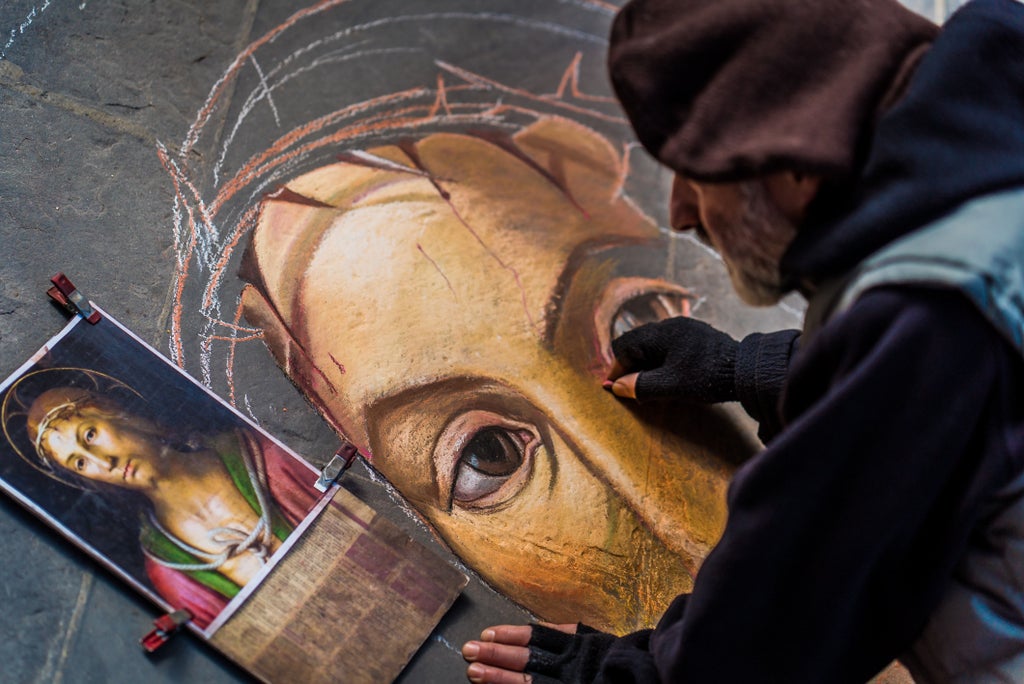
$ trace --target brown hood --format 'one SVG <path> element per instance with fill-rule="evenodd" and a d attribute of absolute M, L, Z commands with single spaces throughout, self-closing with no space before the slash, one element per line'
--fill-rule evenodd
<path fill-rule="evenodd" d="M 659 161 L 683 175 L 703 181 L 733 181 L 787 168 L 842 179 L 860 166 L 875 118 L 899 94 L 910 72 L 939 31 L 937 26 L 891 0 L 632 0 L 619 11 L 612 28 L 608 61 L 612 84 L 641 142 Z"/>

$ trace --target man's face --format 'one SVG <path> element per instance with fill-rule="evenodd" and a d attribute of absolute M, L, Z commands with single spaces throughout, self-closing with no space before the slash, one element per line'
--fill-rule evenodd
<path fill-rule="evenodd" d="M 763 182 L 700 183 L 678 175 L 674 179 L 670 209 L 670 225 L 677 230 L 694 230 L 721 255 L 737 292 L 746 303 L 758 306 L 770 305 L 779 301 L 783 294 L 779 264 L 786 249 L 796 234 L 796 225 L 779 208 Z"/>
<path fill-rule="evenodd" d="M 80 477 L 129 489 L 150 490 L 158 487 L 161 479 L 163 462 L 161 446 L 153 438 L 151 426 L 140 419 L 135 421 L 100 407 L 87 404 L 45 422 L 39 444 L 41 451 L 56 467 L 73 472 Z M 45 403 L 51 393 L 43 393 L 37 401 Z"/>
<path fill-rule="evenodd" d="M 416 145 L 414 161 L 394 147 L 374 153 L 409 170 L 386 171 L 381 159 L 367 166 L 337 163 L 288 184 L 305 202 L 270 202 L 265 207 L 252 245 L 272 307 L 251 288 L 244 297 L 247 319 L 263 326 L 278 358 L 347 436 L 372 454 L 372 462 L 464 561 L 497 588 L 544 619 L 583 622 L 618 631 L 652 623 L 675 595 L 688 589 L 701 559 L 716 541 L 725 521 L 724 491 L 733 461 L 753 445 L 709 409 L 675 407 L 668 422 L 662 406 L 628 407 L 600 388 L 610 362 L 609 339 L 631 326 L 683 313 L 693 295 L 671 279 L 666 238 L 618 192 L 615 151 L 576 127 L 530 128 L 515 141 L 528 160 L 478 138 L 434 134 Z"/>

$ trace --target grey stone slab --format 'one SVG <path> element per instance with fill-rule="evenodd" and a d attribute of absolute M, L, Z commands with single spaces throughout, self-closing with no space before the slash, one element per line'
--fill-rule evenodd
<path fill-rule="evenodd" d="M 4 3 L 0 11 L 0 40 L 13 41 L 3 54 L 6 60 L 19 66 L 25 72 L 26 80 L 48 92 L 56 92 L 119 117 L 163 136 L 182 129 L 223 61 L 231 57 L 245 27 L 247 0 L 219 0 L 215 2 L 78 2 L 36 0 Z"/>
<path fill-rule="evenodd" d="M 6 161 L 0 168 L 0 237 L 5 255 L 0 270 L 6 312 L 0 322 L 0 350 L 9 364 L 33 350 L 61 326 L 61 320 L 44 295 L 50 276 L 64 270 L 87 295 L 106 305 L 142 336 L 151 340 L 161 324 L 160 317 L 173 267 L 167 255 L 174 239 L 164 228 L 169 216 L 170 189 L 154 150 L 138 139 L 17 92 L 6 92 L 4 99 L 4 135 L 0 140 L 0 155 Z"/>

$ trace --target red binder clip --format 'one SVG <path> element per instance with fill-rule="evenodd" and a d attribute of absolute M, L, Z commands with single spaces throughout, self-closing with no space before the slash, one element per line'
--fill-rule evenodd
<path fill-rule="evenodd" d="M 318 491 L 325 492 L 336 483 L 341 476 L 352 464 L 358 454 L 357 447 L 346 440 L 344 440 L 341 447 L 321 471 L 319 476 L 314 486 Z"/>
<path fill-rule="evenodd" d="M 155 628 L 143 637 L 139 642 L 145 651 L 152 653 L 168 641 L 170 637 L 192 618 L 191 613 L 183 608 L 162 616 L 153 621 Z"/>
<path fill-rule="evenodd" d="M 91 324 L 95 324 L 101 320 L 101 315 L 75 287 L 71 281 L 61 272 L 50 279 L 54 286 L 48 289 L 47 294 L 56 301 L 73 313 L 80 314 Z"/>

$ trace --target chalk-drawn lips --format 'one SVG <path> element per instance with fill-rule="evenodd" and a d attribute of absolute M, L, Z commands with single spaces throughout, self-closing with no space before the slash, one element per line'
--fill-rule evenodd
<path fill-rule="evenodd" d="M 125 480 L 134 475 L 136 468 L 133 464 L 132 460 L 130 458 L 126 463 L 123 472 L 122 479 Z"/>

